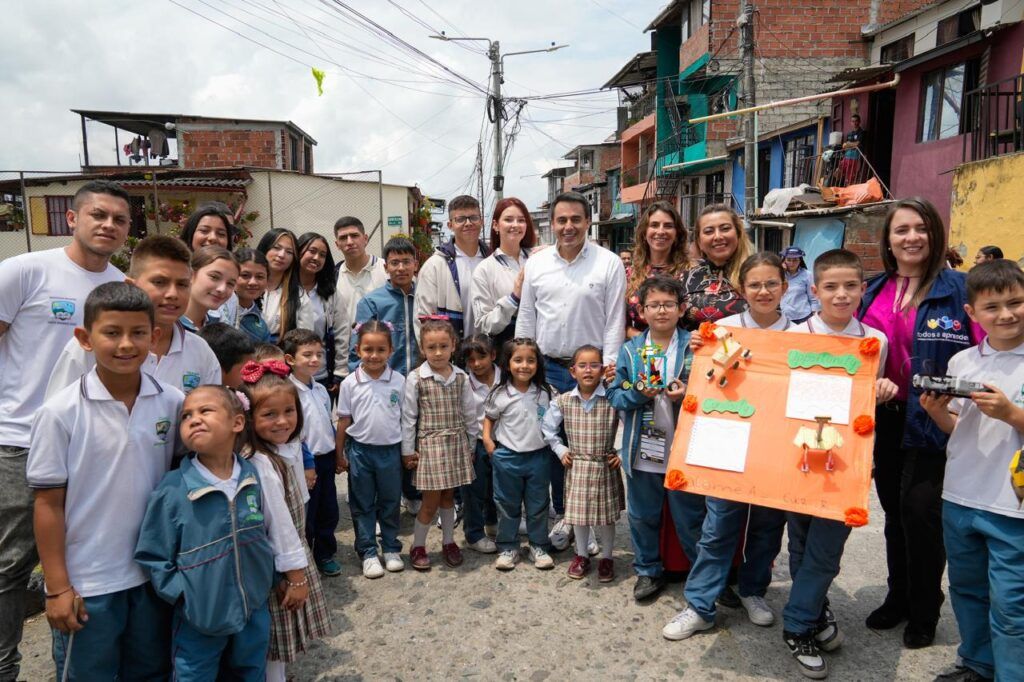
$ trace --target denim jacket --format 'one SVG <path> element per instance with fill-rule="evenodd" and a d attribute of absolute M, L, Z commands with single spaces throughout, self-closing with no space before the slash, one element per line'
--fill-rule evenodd
<path fill-rule="evenodd" d="M 913 344 L 910 352 L 911 366 L 908 371 L 911 376 L 918 373 L 945 375 L 949 361 L 954 355 L 981 340 L 973 339 L 971 321 L 963 308 L 967 300 L 965 274 L 945 268 L 939 272 L 928 293 L 917 309 Z M 922 391 L 909 384 L 902 444 L 902 448 L 924 448 L 940 450 L 945 448 L 948 438 L 930 418 L 918 402 Z M 869 279 L 858 317 L 862 319 L 888 279 L 888 275 L 883 273 Z"/>
<path fill-rule="evenodd" d="M 418 348 L 414 330 L 414 290 L 406 294 L 389 282 L 367 294 L 357 305 L 354 323 L 357 325 L 373 319 L 390 323 L 393 328 L 391 335 L 393 352 L 389 360 L 389 367 L 405 376 L 416 366 L 418 359 Z M 358 339 L 358 333 L 354 331 L 349 346 L 348 366 L 351 373 L 360 364 L 356 350 Z"/>
<path fill-rule="evenodd" d="M 620 351 L 616 363 L 616 372 L 614 380 L 607 390 L 607 396 L 613 407 L 620 411 L 623 424 L 623 435 L 620 454 L 623 469 L 627 476 L 631 476 L 634 459 L 639 450 L 642 412 L 652 400 L 634 388 L 627 389 L 623 388 L 623 382 L 632 380 L 632 367 L 639 364 L 639 351 L 647 342 L 648 332 L 644 332 L 627 341 Z M 667 381 L 678 377 L 687 382 L 692 358 L 692 353 L 689 347 L 690 333 L 682 329 L 677 329 L 677 348 L 673 366 L 666 375 Z"/>
<path fill-rule="evenodd" d="M 208 483 L 195 467 L 191 458 L 185 459 L 179 469 L 167 473 L 150 497 L 136 549 L 135 558 L 147 573 L 157 594 L 172 605 L 183 601 L 183 616 L 191 627 L 206 635 L 219 636 L 237 633 L 243 629 L 252 614 L 266 603 L 274 581 L 274 558 L 264 521 L 260 480 L 252 463 L 235 455 L 241 470 L 236 496 L 230 501 L 224 493 Z"/>

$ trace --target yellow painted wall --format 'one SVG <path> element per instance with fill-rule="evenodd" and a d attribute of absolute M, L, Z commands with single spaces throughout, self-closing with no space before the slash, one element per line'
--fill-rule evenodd
<path fill-rule="evenodd" d="M 949 242 L 966 260 L 961 270 L 969 270 L 980 247 L 989 244 L 999 246 L 1007 259 L 1024 259 L 1024 230 L 1021 225 L 1024 214 L 1024 152 L 962 165 L 954 173 L 951 209 Z"/>

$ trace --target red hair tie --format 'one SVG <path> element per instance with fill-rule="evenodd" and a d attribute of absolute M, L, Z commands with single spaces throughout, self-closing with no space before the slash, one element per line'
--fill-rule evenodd
<path fill-rule="evenodd" d="M 248 384 L 256 383 L 268 372 L 283 377 L 287 377 L 290 372 L 289 366 L 284 362 L 280 360 L 267 360 L 262 362 L 251 361 L 247 361 L 243 366 L 240 374 L 243 381 Z"/>

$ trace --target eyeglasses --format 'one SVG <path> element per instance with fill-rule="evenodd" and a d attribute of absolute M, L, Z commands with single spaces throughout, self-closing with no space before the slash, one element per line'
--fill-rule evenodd
<path fill-rule="evenodd" d="M 743 288 L 758 291 L 762 289 L 773 292 L 779 289 L 783 284 L 777 280 L 771 280 L 766 282 L 754 282 L 745 284 Z"/>
<path fill-rule="evenodd" d="M 471 216 L 457 216 L 451 218 L 451 222 L 456 225 L 464 225 L 468 223 L 476 224 L 482 222 L 482 216 L 478 215 L 473 215 Z"/>
<path fill-rule="evenodd" d="M 588 369 L 597 371 L 603 368 L 603 364 L 599 362 L 593 362 L 589 363 L 576 363 L 575 366 L 578 370 L 584 370 Z"/>
<path fill-rule="evenodd" d="M 646 311 L 653 312 L 670 311 L 678 309 L 679 305 L 678 302 L 660 302 L 656 303 L 646 304 L 643 306 Z"/>

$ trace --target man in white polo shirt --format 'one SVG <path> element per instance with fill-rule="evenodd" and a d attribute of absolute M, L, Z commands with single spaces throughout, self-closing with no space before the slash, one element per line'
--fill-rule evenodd
<path fill-rule="evenodd" d="M 590 204 L 584 196 L 575 192 L 567 192 L 557 196 L 551 208 L 551 225 L 556 238 L 555 248 L 546 249 L 534 255 L 526 262 L 515 336 L 535 339 L 544 357 L 546 379 L 559 393 L 571 390 L 576 385 L 569 372 L 573 352 L 582 345 L 590 344 L 601 348 L 605 365 L 613 367 L 624 340 L 626 272 L 618 255 L 587 241 L 590 227 Z M 557 516 L 564 515 L 564 468 L 559 458 L 551 456 L 552 505 Z"/>
<path fill-rule="evenodd" d="M 368 240 L 363 224 L 357 217 L 345 216 L 337 220 L 334 226 L 335 243 L 344 258 L 336 265 L 337 290 L 346 292 L 349 306 L 348 319 L 355 319 L 356 305 L 366 294 L 384 285 L 388 280 L 383 259 L 366 252 Z"/>
<path fill-rule="evenodd" d="M 73 197 L 72 206 L 65 216 L 73 237 L 70 246 L 16 256 L 0 262 L 0 682 L 7 682 L 18 677 L 21 656 L 18 652 L 25 606 L 25 587 L 38 558 L 33 535 L 32 516 L 33 497 L 26 480 L 26 467 L 31 425 L 36 410 L 42 405 L 50 371 L 77 326 L 82 326 L 85 299 L 95 286 L 112 281 L 122 281 L 125 275 L 109 264 L 110 257 L 124 245 L 130 226 L 129 196 L 120 186 L 108 181 L 92 181 L 83 186 Z"/>

